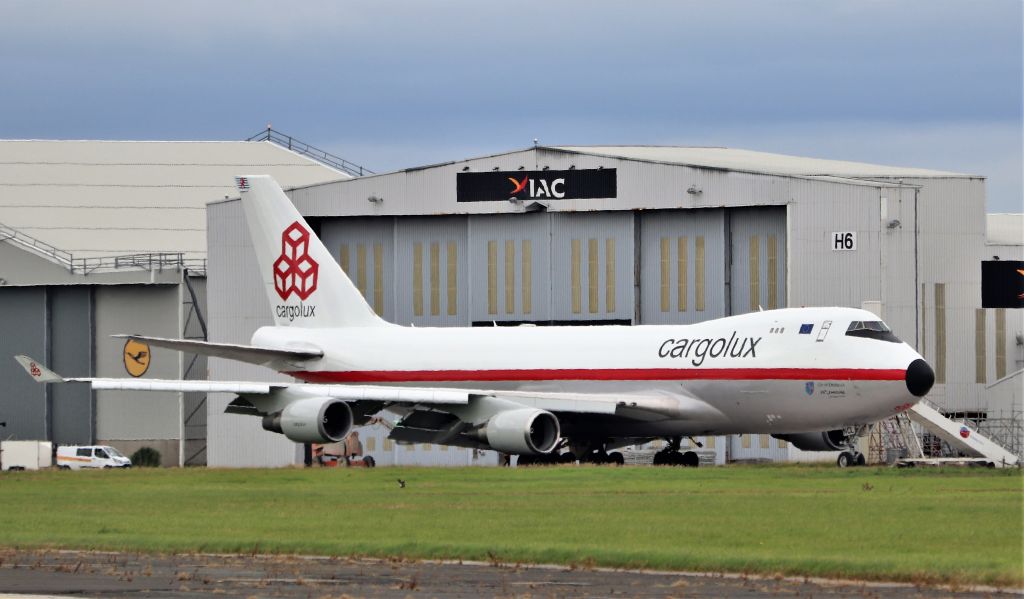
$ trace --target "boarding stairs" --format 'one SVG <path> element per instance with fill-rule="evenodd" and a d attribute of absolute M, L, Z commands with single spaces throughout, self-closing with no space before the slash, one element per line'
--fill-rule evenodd
<path fill-rule="evenodd" d="M 1018 466 L 1020 458 L 964 423 L 955 421 L 944 416 L 937 410 L 922 400 L 909 409 L 907 414 L 912 421 L 924 427 L 951 447 L 964 455 L 982 460 L 987 464 L 996 467 Z"/>

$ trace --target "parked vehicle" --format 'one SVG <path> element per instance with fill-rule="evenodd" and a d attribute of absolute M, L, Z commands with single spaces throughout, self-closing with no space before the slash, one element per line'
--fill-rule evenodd
<path fill-rule="evenodd" d="M 33 470 L 50 467 L 52 463 L 52 443 L 47 441 L 1 441 L 0 446 L 0 470 L 10 471 Z"/>
<path fill-rule="evenodd" d="M 60 446 L 57 451 L 57 466 L 61 469 L 70 469 L 75 470 L 83 468 L 128 468 L 132 466 L 131 460 L 123 455 L 115 448 L 108 446 Z"/>

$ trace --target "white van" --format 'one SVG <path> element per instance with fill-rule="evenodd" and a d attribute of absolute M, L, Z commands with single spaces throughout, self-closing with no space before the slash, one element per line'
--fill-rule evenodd
<path fill-rule="evenodd" d="M 57 466 L 61 469 L 102 468 L 128 468 L 132 466 L 130 459 L 124 456 L 115 448 L 108 446 L 60 446 L 57 451 Z"/>

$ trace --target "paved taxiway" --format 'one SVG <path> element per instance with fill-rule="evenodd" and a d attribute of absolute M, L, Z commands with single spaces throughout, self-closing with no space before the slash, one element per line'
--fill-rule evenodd
<path fill-rule="evenodd" d="M 901 585 L 669 573 L 660 573 L 539 566 L 423 562 L 284 556 L 165 555 L 64 551 L 26 551 L 0 550 L 0 593 L 94 597 L 254 597 L 573 597 L 748 597 L 765 596 L 838 597 L 989 597 L 1000 593 L 991 589 L 976 589 L 966 592 Z"/>

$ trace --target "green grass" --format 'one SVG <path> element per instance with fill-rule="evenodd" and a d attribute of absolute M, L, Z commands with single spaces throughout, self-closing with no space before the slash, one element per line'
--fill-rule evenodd
<path fill-rule="evenodd" d="M 0 476 L 0 546 L 77 548 L 158 552 L 249 552 L 484 560 L 800 575 L 938 583 L 1020 586 L 1024 581 L 1022 546 L 1024 478 L 1017 470 L 952 469 L 948 470 L 837 469 L 833 467 L 762 466 L 690 469 L 629 467 L 487 468 L 428 469 L 424 468 L 235 470 L 208 469 L 6 473 Z M 400 490 L 396 478 L 406 479 L 408 487 Z"/>

